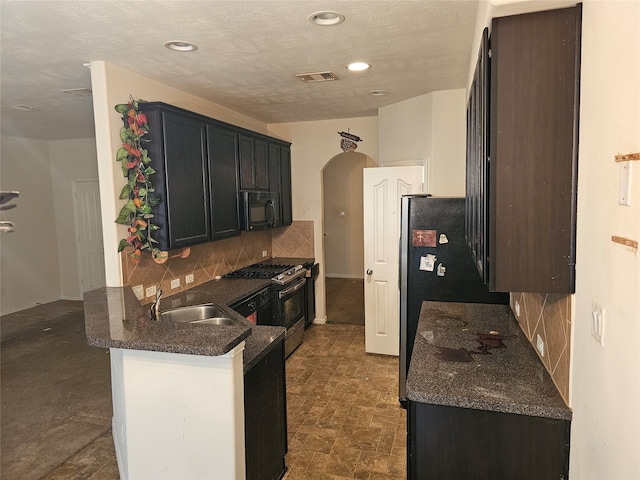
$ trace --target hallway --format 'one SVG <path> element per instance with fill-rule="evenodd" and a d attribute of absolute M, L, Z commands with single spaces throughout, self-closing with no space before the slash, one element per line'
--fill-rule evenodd
<path fill-rule="evenodd" d="M 327 318 L 327 323 L 336 324 L 340 324 L 365 325 L 364 308 L 364 280 L 351 278 L 333 278 L 327 277 L 325 280 L 326 298 Z"/>

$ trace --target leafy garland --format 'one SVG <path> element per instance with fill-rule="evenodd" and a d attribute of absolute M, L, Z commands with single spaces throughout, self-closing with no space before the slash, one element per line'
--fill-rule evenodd
<path fill-rule="evenodd" d="M 140 111 L 140 105 L 143 101 L 137 101 L 131 96 L 127 104 L 119 104 L 114 107 L 117 112 L 122 115 L 124 125 L 120 130 L 120 138 L 123 143 L 116 153 L 116 161 L 121 162 L 123 175 L 127 180 L 120 194 L 119 199 L 127 201 L 120 211 L 115 223 L 129 225 L 127 237 L 119 241 L 118 252 L 123 251 L 127 246 L 132 246 L 131 261 L 135 264 L 139 263 L 142 251 L 149 250 L 154 258 L 162 258 L 167 255 L 157 247 L 157 241 L 152 237 L 152 233 L 160 228 L 150 221 L 154 216 L 151 209 L 159 203 L 158 197 L 154 193 L 154 187 L 149 177 L 157 172 L 150 166 L 151 160 L 146 149 L 142 148 L 142 144 L 150 140 L 141 138 L 149 132 L 146 115 Z"/>

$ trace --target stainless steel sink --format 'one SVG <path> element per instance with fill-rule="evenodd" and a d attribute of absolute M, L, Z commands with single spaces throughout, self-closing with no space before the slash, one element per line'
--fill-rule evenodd
<path fill-rule="evenodd" d="M 228 313 L 221 307 L 214 304 L 204 304 L 175 308 L 161 313 L 161 319 L 179 323 L 190 323 L 214 325 L 240 325 L 237 321 L 229 317 Z"/>
<path fill-rule="evenodd" d="M 218 325 L 238 325 L 235 321 L 228 317 L 215 317 L 199 320 L 189 322 L 195 324 Z"/>

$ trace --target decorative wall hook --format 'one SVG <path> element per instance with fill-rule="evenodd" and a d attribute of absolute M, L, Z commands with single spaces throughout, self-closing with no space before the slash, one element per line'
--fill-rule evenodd
<path fill-rule="evenodd" d="M 352 152 L 356 150 L 357 146 L 357 142 L 363 141 L 359 136 L 354 135 L 347 132 L 337 132 L 342 137 L 340 143 L 341 147 L 344 152 Z"/>

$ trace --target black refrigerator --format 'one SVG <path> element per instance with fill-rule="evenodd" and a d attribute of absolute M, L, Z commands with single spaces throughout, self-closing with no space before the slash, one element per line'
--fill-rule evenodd
<path fill-rule="evenodd" d="M 406 381 L 422 302 L 426 300 L 433 301 L 503 304 L 509 304 L 509 293 L 490 293 L 479 274 L 465 240 L 465 197 L 433 197 L 425 195 L 407 195 L 401 197 L 400 269 L 399 274 L 400 300 L 400 348 L 399 371 L 399 398 L 402 405 L 406 405 Z"/>

